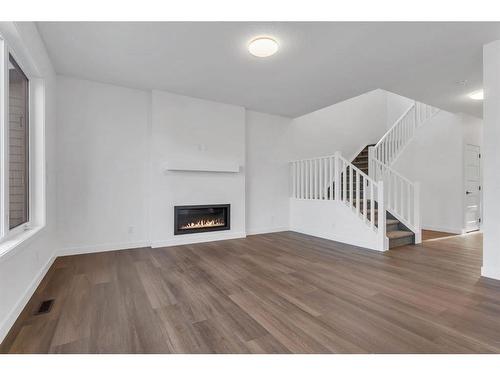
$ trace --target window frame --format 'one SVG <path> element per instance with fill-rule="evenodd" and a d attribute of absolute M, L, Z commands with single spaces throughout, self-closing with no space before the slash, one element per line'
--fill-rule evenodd
<path fill-rule="evenodd" d="M 32 103 L 31 98 L 31 79 L 25 72 L 25 70 L 17 60 L 12 51 L 8 50 L 8 54 L 7 58 L 9 63 L 11 63 L 11 57 L 16 66 L 28 81 L 26 100 L 27 100 L 26 107 L 26 122 L 27 134 L 26 145 L 27 151 L 26 172 L 27 184 L 26 188 L 27 210 L 27 220 L 10 229 L 10 191 L 5 191 L 6 196 L 6 200 L 8 204 L 5 208 L 5 212 L 8 216 L 3 215 L 8 232 L 7 236 L 11 236 L 27 230 L 31 227 L 32 216 L 31 215 L 31 197 L 32 193 L 31 178 L 31 148 L 32 144 L 31 139 L 31 107 Z M 10 158 L 10 143 L 9 145 L 10 138 L 9 134 L 10 128 L 10 114 L 7 112 L 7 116 L 9 123 L 4 125 L 6 127 L 6 145 L 5 152 Z M 7 85 L 9 92 L 7 100 L 10 100 L 10 92 L 9 81 L 7 81 Z M 10 169 L 5 169 L 5 173 L 10 178 Z M 10 79 L 9 71 L 7 71 L 4 76 Z M 7 179 L 8 188 L 10 190 L 10 184 Z M 8 167 L 10 168 L 10 162 L 7 160 Z M 10 110 L 10 104 L 6 107 Z"/>
<path fill-rule="evenodd" d="M 38 232 L 45 227 L 46 214 L 45 179 L 45 81 L 41 78 L 29 55 L 15 38 L 11 45 L 0 33 L 0 260 L 6 259 L 5 255 Z M 13 58 L 28 80 L 27 108 L 28 112 L 28 159 L 27 164 L 28 186 L 28 221 L 11 229 L 9 227 L 9 92 L 9 55 Z"/>

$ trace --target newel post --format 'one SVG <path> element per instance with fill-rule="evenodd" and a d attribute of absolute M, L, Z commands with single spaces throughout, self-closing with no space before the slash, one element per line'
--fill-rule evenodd
<path fill-rule="evenodd" d="M 368 149 L 368 176 L 373 179 L 377 179 L 376 178 L 374 175 L 375 168 L 374 161 L 374 146 L 370 146 Z"/>
<path fill-rule="evenodd" d="M 378 181 L 377 184 L 378 188 L 377 195 L 377 204 L 378 210 L 377 214 L 378 218 L 378 233 L 379 251 L 383 251 L 387 250 L 386 231 L 386 215 L 384 201 L 384 185 L 383 181 Z"/>
<path fill-rule="evenodd" d="M 415 242 L 416 244 L 421 243 L 422 230 L 421 225 L 420 202 L 420 182 L 415 182 L 414 185 L 414 215 L 415 237 Z"/>
<path fill-rule="evenodd" d="M 336 150 L 335 155 L 335 168 L 334 175 L 335 173 L 334 182 L 334 200 L 340 200 L 341 190 L 341 167 L 340 152 Z"/>

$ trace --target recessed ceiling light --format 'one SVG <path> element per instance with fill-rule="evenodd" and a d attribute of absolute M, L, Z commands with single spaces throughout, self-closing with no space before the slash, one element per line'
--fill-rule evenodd
<path fill-rule="evenodd" d="M 278 51 L 279 47 L 277 41 L 272 38 L 268 37 L 259 37 L 252 40 L 248 45 L 248 51 L 253 55 L 257 57 L 266 57 L 270 56 L 274 54 Z"/>
<path fill-rule="evenodd" d="M 481 90 L 478 90 L 469 94 L 468 93 L 469 98 L 473 99 L 474 100 L 483 100 L 484 98 L 484 92 L 481 88 Z"/>

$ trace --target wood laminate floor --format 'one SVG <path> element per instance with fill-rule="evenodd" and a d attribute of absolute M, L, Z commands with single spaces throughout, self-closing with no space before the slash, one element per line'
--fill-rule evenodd
<path fill-rule="evenodd" d="M 1 351 L 15 353 L 476 353 L 500 352 L 500 282 L 480 278 L 482 237 L 479 233 L 430 241 L 418 246 L 402 247 L 380 253 L 292 232 L 280 232 L 233 240 L 158 249 L 149 248 L 63 257 L 57 259 L 4 342 Z M 56 299 L 51 313 L 33 316 L 41 300 Z"/>
<path fill-rule="evenodd" d="M 457 236 L 457 234 L 453 233 L 437 231 L 426 230 L 422 230 L 422 240 L 425 241 L 439 239 L 443 239 L 449 237 Z"/>

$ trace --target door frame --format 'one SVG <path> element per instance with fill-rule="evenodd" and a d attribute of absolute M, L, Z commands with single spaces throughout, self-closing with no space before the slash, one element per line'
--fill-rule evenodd
<path fill-rule="evenodd" d="M 462 197 L 463 217 L 463 233 L 468 233 L 476 231 L 481 231 L 482 226 L 483 208 L 483 183 L 482 176 L 483 178 L 482 167 L 482 151 L 481 146 L 468 142 L 464 143 L 463 150 L 463 193 Z M 467 146 L 471 146 L 479 148 L 479 184 L 480 188 L 479 193 L 479 219 L 478 228 L 467 232 L 467 219 L 466 221 L 467 205 L 466 193 L 467 187 L 466 179 L 467 173 Z"/>

